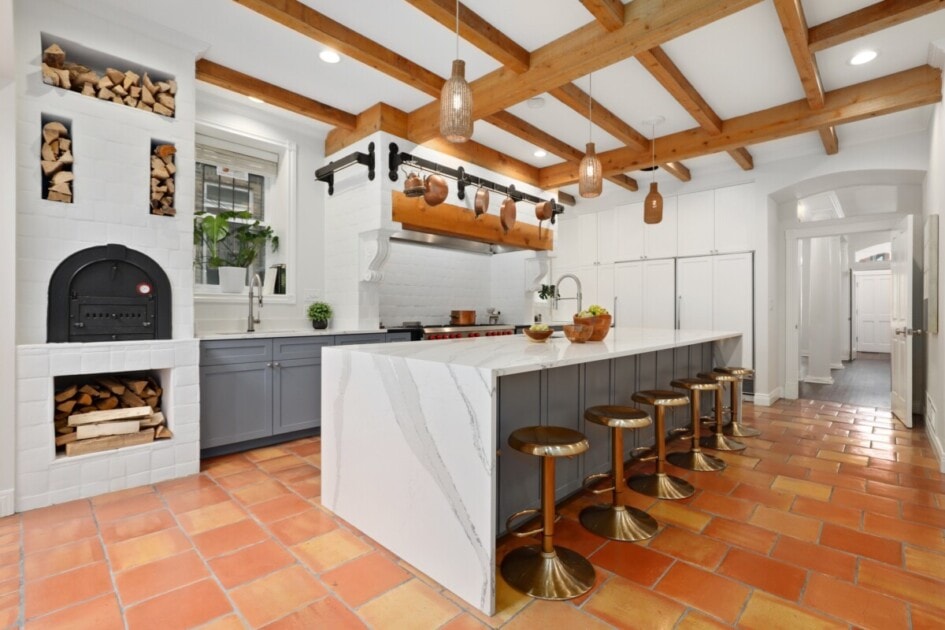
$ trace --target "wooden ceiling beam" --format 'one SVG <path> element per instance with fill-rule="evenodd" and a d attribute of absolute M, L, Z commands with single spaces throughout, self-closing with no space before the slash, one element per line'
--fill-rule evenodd
<path fill-rule="evenodd" d="M 471 140 L 464 143 L 452 143 L 438 136 L 421 145 L 456 158 L 496 172 L 537 187 L 540 170 L 536 167 L 502 153 L 491 148 Z"/>
<path fill-rule="evenodd" d="M 525 49 L 465 5 L 459 3 L 459 31 L 462 38 L 515 72 L 520 74 L 530 67 L 530 53 Z M 445 27 L 453 31 L 456 23 L 455 6 L 453 0 L 407 0 L 407 2 Z"/>
<path fill-rule="evenodd" d="M 637 59 L 650 73 L 705 130 L 714 133 L 722 133 L 722 120 L 688 80 L 662 48 L 656 47 L 637 55 Z M 749 170 L 753 168 L 753 159 L 744 147 L 729 152 L 742 169 Z"/>
<path fill-rule="evenodd" d="M 592 102 L 593 104 L 592 118 L 593 123 L 627 145 L 639 149 L 649 149 L 651 141 L 595 100 L 573 83 L 568 84 L 549 90 L 550 94 L 579 114 L 586 117 Z M 689 181 L 691 177 L 689 170 L 681 164 L 659 164 L 665 170 L 683 181 Z"/>
<path fill-rule="evenodd" d="M 945 0 L 884 0 L 810 28 L 807 39 L 811 52 L 817 52 L 850 41 L 945 8 Z"/>
<path fill-rule="evenodd" d="M 606 30 L 611 31 L 617 30 L 624 25 L 625 7 L 620 0 L 580 0 L 583 5 Z"/>
<path fill-rule="evenodd" d="M 541 130 L 513 114 L 504 111 L 485 117 L 485 121 L 521 139 L 545 150 L 565 160 L 580 162 L 584 155 L 580 150 L 568 144 Z M 638 191 L 638 185 L 635 179 L 623 174 L 616 174 L 606 178 L 611 182 L 630 191 Z"/>
<path fill-rule="evenodd" d="M 531 52 L 529 70 L 519 74 L 505 68 L 498 69 L 472 82 L 473 98 L 473 118 L 479 119 L 505 109 L 517 103 L 649 49 L 754 5 L 762 0 L 638 0 L 626 5 L 624 26 L 614 31 L 604 33 L 596 21 L 579 28 Z M 438 135 L 439 103 L 432 102 L 409 113 L 409 140 L 421 142 Z"/>
<path fill-rule="evenodd" d="M 406 137 L 407 113 L 385 103 L 378 103 L 357 115 L 355 128 L 351 129 L 336 127 L 329 132 L 325 141 L 325 155 L 330 156 L 359 141 L 379 131 L 383 131 L 401 138 Z"/>
<path fill-rule="evenodd" d="M 815 110 L 824 107 L 825 98 L 824 91 L 816 59 L 808 44 L 808 28 L 801 0 L 773 0 L 787 42 L 810 107 Z M 839 150 L 836 131 L 831 125 L 821 130 L 821 138 L 828 155 L 836 154 Z"/>
<path fill-rule="evenodd" d="M 196 79 L 243 95 L 258 98 L 271 105 L 347 130 L 353 130 L 357 124 L 357 117 L 352 114 L 253 77 L 205 59 L 201 59 L 196 62 Z"/>
<path fill-rule="evenodd" d="M 682 162 L 664 162 L 660 164 L 660 168 L 661 168 L 678 179 L 684 182 L 687 182 L 691 180 L 691 174 L 690 169 L 681 163 Z"/>
<path fill-rule="evenodd" d="M 340 53 L 401 81 L 437 99 L 444 83 L 444 79 L 404 57 L 318 12 L 297 0 L 233 0 L 238 3 L 274 21 L 324 44 Z M 438 108 L 438 100 L 434 104 Z"/>
<path fill-rule="evenodd" d="M 713 135 L 700 127 L 662 137 L 657 140 L 657 160 L 668 161 L 688 159 L 818 130 L 822 128 L 843 124 L 936 103 L 941 100 L 942 74 L 938 69 L 925 65 L 915 68 L 825 93 L 825 107 L 813 111 L 805 99 L 723 121 L 723 134 Z M 605 174 L 630 171 L 646 166 L 651 159 L 649 153 L 624 147 L 599 154 Z M 563 163 L 541 169 L 540 187 L 552 188 L 574 183 L 578 178 L 577 166 L 571 163 Z"/>

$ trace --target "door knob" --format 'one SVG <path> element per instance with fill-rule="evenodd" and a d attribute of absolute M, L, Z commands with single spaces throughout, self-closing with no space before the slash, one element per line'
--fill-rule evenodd
<path fill-rule="evenodd" d="M 903 329 L 905 335 L 909 335 L 911 336 L 913 335 L 918 336 L 922 335 L 926 332 L 925 331 L 921 329 L 913 329 L 905 328 L 907 329 Z"/>

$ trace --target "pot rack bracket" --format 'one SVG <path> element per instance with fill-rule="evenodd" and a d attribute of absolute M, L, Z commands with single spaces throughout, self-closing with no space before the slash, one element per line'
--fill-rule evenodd
<path fill-rule="evenodd" d="M 328 184 L 328 194 L 332 195 L 334 191 L 334 179 L 335 173 L 355 164 L 367 166 L 368 170 L 368 179 L 373 182 L 375 175 L 375 146 L 372 141 L 368 147 L 368 153 L 358 152 L 354 152 L 338 160 L 333 161 L 315 171 L 315 177 L 317 181 L 321 181 Z"/>
<path fill-rule="evenodd" d="M 512 198 L 515 202 L 524 201 L 534 204 L 538 204 L 549 200 L 552 206 L 552 216 L 550 220 L 552 224 L 556 224 L 556 216 L 564 212 L 565 208 L 554 199 L 545 200 L 533 195 L 516 190 L 514 184 L 504 186 L 478 176 L 469 173 L 461 166 L 455 169 L 441 165 L 435 162 L 401 151 L 396 143 L 390 143 L 388 164 L 390 180 L 394 182 L 398 180 L 398 171 L 401 166 L 410 166 L 423 170 L 449 177 L 457 182 L 457 195 L 460 200 L 465 199 L 465 186 L 481 187 Z"/>

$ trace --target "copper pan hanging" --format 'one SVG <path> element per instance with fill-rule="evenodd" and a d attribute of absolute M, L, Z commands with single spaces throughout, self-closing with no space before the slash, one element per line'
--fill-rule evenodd
<path fill-rule="evenodd" d="M 489 190 L 481 186 L 476 191 L 474 203 L 475 216 L 478 217 L 488 212 L 489 202 Z"/>
<path fill-rule="evenodd" d="M 503 229 L 504 233 L 508 234 L 510 232 L 516 221 L 516 203 L 509 195 L 502 203 L 500 211 L 500 222 Z"/>
<path fill-rule="evenodd" d="M 554 215 L 554 204 L 550 201 L 541 201 L 536 204 L 535 209 L 536 218 L 538 219 L 539 223 L 538 228 L 540 241 L 542 238 L 542 222 L 551 219 Z"/>
<path fill-rule="evenodd" d="M 443 177 L 435 173 L 429 175 L 424 179 L 423 186 L 423 194 L 424 200 L 428 206 L 436 206 L 442 203 L 447 198 L 449 190 L 447 183 Z"/>

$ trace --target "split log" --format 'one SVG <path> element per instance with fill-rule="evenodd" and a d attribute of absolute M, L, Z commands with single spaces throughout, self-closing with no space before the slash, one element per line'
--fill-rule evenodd
<path fill-rule="evenodd" d="M 125 90 L 130 90 L 133 86 L 137 86 L 140 76 L 132 71 L 130 69 L 124 73 L 122 84 Z"/>
<path fill-rule="evenodd" d="M 77 441 L 77 435 L 74 431 L 60 435 L 56 436 L 55 441 L 56 446 L 63 446 L 70 443 Z"/>
<path fill-rule="evenodd" d="M 116 397 L 101 398 L 95 405 L 98 410 L 109 410 L 117 408 L 119 404 L 119 399 Z"/>
<path fill-rule="evenodd" d="M 161 412 L 154 412 L 150 417 L 142 419 L 140 422 L 140 426 L 143 428 L 150 427 L 155 427 L 160 425 L 165 424 L 165 415 Z"/>
<path fill-rule="evenodd" d="M 94 85 L 90 82 L 83 85 L 81 92 L 83 95 L 90 96 L 96 96 L 96 89 Z"/>
<path fill-rule="evenodd" d="M 68 135 L 68 130 L 63 123 L 56 121 L 47 122 L 43 127 L 43 138 L 46 143 L 50 143 L 59 138 Z"/>
<path fill-rule="evenodd" d="M 170 429 L 166 426 L 162 425 L 163 426 L 158 426 L 155 430 L 155 436 L 154 436 L 156 440 L 161 439 L 169 439 L 173 437 L 173 434 Z"/>
<path fill-rule="evenodd" d="M 50 201 L 55 201 L 60 202 L 71 203 L 72 199 L 72 195 L 51 190 L 47 194 L 46 199 Z"/>
<path fill-rule="evenodd" d="M 54 396 L 54 400 L 57 402 L 63 402 L 70 399 L 75 395 L 78 390 L 77 385 L 71 385 Z"/>
<path fill-rule="evenodd" d="M 105 73 L 112 83 L 114 85 L 120 84 L 124 82 L 125 78 L 125 73 L 121 71 L 114 68 L 106 68 Z"/>
<path fill-rule="evenodd" d="M 153 111 L 151 107 L 143 101 L 139 101 L 136 107 L 137 109 L 146 111 L 150 112 Z"/>
<path fill-rule="evenodd" d="M 170 109 L 158 102 L 155 102 L 152 107 L 154 112 L 165 116 L 172 117 L 173 115 L 173 110 Z"/>
<path fill-rule="evenodd" d="M 107 89 L 113 87 L 114 83 L 108 76 L 102 76 L 96 84 L 96 88 L 100 90 L 103 89 Z"/>
<path fill-rule="evenodd" d="M 79 393 L 75 399 L 78 405 L 85 407 L 91 405 L 92 401 L 92 397 L 88 394 L 84 393 Z"/>
<path fill-rule="evenodd" d="M 55 43 L 44 49 L 42 62 L 53 68 L 63 68 L 66 57 L 66 55 L 62 48 Z"/>
<path fill-rule="evenodd" d="M 138 419 L 152 416 L 152 409 L 148 406 L 139 406 L 135 407 L 118 409 L 103 411 L 97 411 L 81 414 L 69 415 L 68 422 L 70 426 L 75 426 L 120 420 Z"/>
<path fill-rule="evenodd" d="M 125 386 L 133 391 L 137 395 L 141 395 L 144 390 L 148 385 L 148 381 L 143 379 L 129 379 L 124 378 L 120 379 Z"/>
<path fill-rule="evenodd" d="M 66 445 L 66 454 L 71 456 L 116 449 L 122 447 L 148 443 L 154 440 L 154 429 L 146 429 L 134 434 L 127 435 L 111 436 L 73 442 Z"/>
<path fill-rule="evenodd" d="M 73 172 L 69 171 L 62 171 L 53 175 L 51 179 L 51 183 L 57 184 L 66 183 L 74 181 L 75 177 Z"/>
<path fill-rule="evenodd" d="M 125 392 L 126 388 L 119 380 L 110 376 L 101 376 L 96 379 L 98 383 L 105 387 L 114 394 L 119 396 Z"/>
<path fill-rule="evenodd" d="M 128 407 L 133 408 L 144 408 L 148 409 L 150 413 L 151 408 L 145 402 L 145 401 L 131 391 L 127 389 L 120 397 L 122 403 Z"/>
<path fill-rule="evenodd" d="M 109 88 L 105 87 L 99 89 L 97 95 L 98 98 L 104 100 L 111 100 L 117 97 Z"/>
<path fill-rule="evenodd" d="M 76 404 L 76 400 L 67 400 L 56 405 L 56 409 L 61 412 L 66 413 L 71 413 L 74 408 Z"/>
<path fill-rule="evenodd" d="M 137 433 L 140 429 L 138 420 L 127 420 L 129 421 L 108 422 L 84 425 L 78 426 L 76 432 L 78 440 L 90 439 L 100 437 L 114 435 L 123 435 Z"/>

